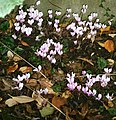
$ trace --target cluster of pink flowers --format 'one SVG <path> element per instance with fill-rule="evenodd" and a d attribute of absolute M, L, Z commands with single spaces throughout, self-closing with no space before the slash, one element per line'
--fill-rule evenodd
<path fill-rule="evenodd" d="M 86 32 L 87 34 L 85 37 L 89 39 L 90 39 L 95 36 L 96 36 L 98 30 L 102 28 L 104 28 L 107 26 L 99 22 L 100 20 L 97 18 L 98 14 L 93 12 L 94 13 L 92 13 L 89 15 L 87 20 L 82 20 L 82 19 L 81 15 L 80 17 L 78 13 L 73 13 L 72 15 L 75 20 L 75 23 L 74 21 L 69 24 L 66 29 L 70 31 L 71 36 L 76 36 L 76 38 L 78 38 L 85 34 Z M 81 10 L 82 14 L 85 14 L 87 10 L 88 6 L 87 5 L 83 5 L 82 9 Z M 74 41 L 74 45 L 75 44 L 78 42 Z"/>
<path fill-rule="evenodd" d="M 72 75 L 68 74 L 67 73 L 67 78 L 66 78 L 68 81 L 67 87 L 71 90 L 74 90 L 76 88 L 77 84 L 77 82 L 74 82 L 75 75 L 76 74 L 72 72 Z"/>
<path fill-rule="evenodd" d="M 52 63 L 56 63 L 55 55 L 58 54 L 58 55 L 62 55 L 63 53 L 62 49 L 63 47 L 62 43 L 61 45 L 59 41 L 58 43 L 55 42 L 51 39 L 47 39 L 47 40 L 40 48 L 36 50 L 35 54 L 38 56 L 41 56 L 43 58 L 47 57 L 48 60 Z"/>
<path fill-rule="evenodd" d="M 67 78 L 66 78 L 68 81 L 67 85 L 68 89 L 72 91 L 72 89 L 73 91 L 76 87 L 79 92 L 81 91 L 85 94 L 89 96 L 94 96 L 96 100 L 101 100 L 103 96 L 101 95 L 103 94 L 99 93 L 98 92 L 95 88 L 94 90 L 94 85 L 96 82 L 100 82 L 101 86 L 102 87 L 104 88 L 105 87 L 109 84 L 107 83 L 110 82 L 110 76 L 109 78 L 107 74 L 111 72 L 112 70 L 113 69 L 104 68 L 104 70 L 106 73 L 102 75 L 103 76 L 98 75 L 95 77 L 94 77 L 90 74 L 91 75 L 87 74 L 86 73 L 85 71 L 83 72 L 87 79 L 84 85 L 79 84 L 76 82 L 74 82 L 75 78 L 75 74 L 73 73 L 71 74 L 73 75 L 67 74 Z M 110 97 L 109 92 L 106 96 L 107 99 L 109 100 L 113 100 L 113 93 Z"/>
<path fill-rule="evenodd" d="M 24 85 L 23 81 L 28 81 L 30 77 L 30 73 L 26 73 L 28 74 L 23 74 L 22 76 L 18 75 L 17 78 L 13 78 L 13 82 L 14 80 L 17 84 L 17 85 L 14 89 L 22 90 Z"/>
<path fill-rule="evenodd" d="M 21 31 L 19 32 L 24 33 L 28 36 L 29 36 L 32 34 L 33 28 L 32 26 L 35 22 L 37 25 L 39 30 L 41 30 L 43 20 L 42 16 L 43 18 L 43 14 L 40 10 L 39 12 L 38 9 L 35 9 L 34 6 L 30 6 L 30 8 L 25 11 L 23 10 L 22 5 L 19 9 L 19 13 L 20 14 L 16 15 L 16 22 L 14 24 L 15 29 L 17 32 Z M 38 6 L 40 2 L 41 1 L 37 1 Z M 17 38 L 15 37 L 13 36 L 13 38 Z"/>

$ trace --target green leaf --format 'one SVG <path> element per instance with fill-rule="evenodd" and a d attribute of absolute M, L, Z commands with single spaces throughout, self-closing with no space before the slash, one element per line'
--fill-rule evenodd
<path fill-rule="evenodd" d="M 42 110 L 40 110 L 40 112 L 42 117 L 45 117 L 49 115 L 53 114 L 54 110 L 54 108 L 52 107 L 50 107 L 49 103 L 47 106 L 42 108 Z"/>
<path fill-rule="evenodd" d="M 16 5 L 21 5 L 22 4 L 24 0 L 0 0 L 0 18 L 3 18 L 8 14 L 14 9 Z"/>
<path fill-rule="evenodd" d="M 97 64 L 98 64 L 98 68 L 101 69 L 105 68 L 107 66 L 107 62 L 104 58 L 100 57 L 98 57 Z"/>
<path fill-rule="evenodd" d="M 8 29 L 10 25 L 8 21 L 2 21 L 4 22 L 0 23 L 0 30 L 4 32 Z"/>
<path fill-rule="evenodd" d="M 116 108 L 109 108 L 108 111 L 111 115 L 116 116 Z"/>

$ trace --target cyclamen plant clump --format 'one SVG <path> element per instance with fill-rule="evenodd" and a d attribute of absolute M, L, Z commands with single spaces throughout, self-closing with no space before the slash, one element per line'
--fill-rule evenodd
<path fill-rule="evenodd" d="M 74 82 L 75 78 L 75 74 L 73 72 L 72 75 L 68 74 L 67 75 L 68 78 L 66 78 L 68 81 L 67 86 L 69 90 L 74 91 L 72 90 L 76 89 L 80 92 L 81 91 L 88 96 L 94 96 L 96 100 L 101 100 L 103 96 L 102 93 L 97 92 L 100 90 L 95 89 L 94 86 L 96 86 L 97 83 L 100 83 L 101 87 L 104 88 L 108 86 L 108 84 L 111 80 L 109 76 L 106 74 L 108 74 L 112 71 L 111 67 L 110 69 L 106 68 L 104 68 L 105 74 L 101 75 L 102 76 L 98 75 L 94 77 L 94 76 L 90 74 L 86 74 L 85 70 L 84 72 L 81 73 L 85 73 L 82 75 L 86 76 L 86 81 L 84 83 L 80 84 L 79 84 L 76 82 Z M 108 92 L 106 96 L 105 96 L 108 100 L 112 101 L 113 99 L 113 94 L 110 96 Z"/>
<path fill-rule="evenodd" d="M 88 7 L 87 5 L 83 5 L 81 11 L 81 13 L 73 13 L 71 9 L 67 9 L 65 15 L 61 15 L 63 14 L 59 11 L 55 11 L 55 13 L 51 10 L 52 9 L 48 10 L 48 15 L 44 20 L 44 14 L 35 7 L 40 4 L 40 1 L 37 1 L 35 6 L 30 6 L 27 10 L 23 10 L 23 6 L 20 6 L 19 8 L 18 15 L 16 15 L 16 21 L 14 24 L 15 34 L 14 34 L 11 36 L 15 39 L 20 39 L 21 36 L 24 36 L 31 37 L 31 39 L 35 39 L 35 41 L 40 43 L 37 50 L 36 50 L 35 54 L 40 57 L 48 59 L 50 62 L 55 64 L 57 60 L 56 60 L 55 56 L 59 55 L 59 56 L 63 55 L 63 46 L 66 44 L 61 40 L 64 35 L 65 37 L 64 31 L 68 32 L 67 33 L 67 38 L 72 37 L 73 37 L 73 39 L 68 41 L 74 43 L 72 44 L 77 45 L 79 41 L 78 42 L 78 38 L 82 37 L 83 35 L 83 39 L 91 39 L 96 36 L 98 30 L 99 30 L 106 27 L 106 25 L 102 24 L 98 18 L 98 14 L 93 12 L 93 13 L 90 14 L 86 20 L 82 17 L 86 12 Z M 63 24 L 66 24 L 65 27 L 62 27 Z"/>

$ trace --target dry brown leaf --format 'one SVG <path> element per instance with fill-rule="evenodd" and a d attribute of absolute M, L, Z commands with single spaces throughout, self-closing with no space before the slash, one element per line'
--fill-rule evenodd
<path fill-rule="evenodd" d="M 30 45 L 22 40 L 20 40 L 21 44 L 25 46 L 29 46 Z"/>
<path fill-rule="evenodd" d="M 39 84 L 40 82 L 41 88 L 47 88 L 45 87 L 49 88 L 53 86 L 53 85 L 49 79 L 45 78 L 40 78 L 42 79 L 38 80 Z"/>
<path fill-rule="evenodd" d="M 95 65 L 91 62 L 91 61 L 86 58 L 77 58 L 79 59 L 87 62 L 93 66 Z"/>
<path fill-rule="evenodd" d="M 12 97 L 12 99 L 19 103 L 26 103 L 34 101 L 34 99 L 30 97 L 24 95 L 20 96 Z"/>
<path fill-rule="evenodd" d="M 9 66 L 8 70 L 7 68 L 7 73 L 11 73 L 16 71 L 18 68 L 18 64 L 16 63 L 15 62 L 13 66 Z"/>
<path fill-rule="evenodd" d="M 32 67 L 24 66 L 20 68 L 19 71 L 21 71 L 23 73 L 31 72 L 32 71 Z"/>
<path fill-rule="evenodd" d="M 36 94 L 35 90 L 32 94 L 32 98 L 37 102 L 36 106 L 37 104 L 38 109 L 40 109 L 45 101 L 39 94 Z"/>
<path fill-rule="evenodd" d="M 115 48 L 114 42 L 111 40 L 107 40 L 104 44 L 105 49 L 109 52 L 113 52 Z"/>
<path fill-rule="evenodd" d="M 27 86 L 34 87 L 37 85 L 37 80 L 35 79 L 29 79 L 26 84 Z"/>
<path fill-rule="evenodd" d="M 12 85 L 8 82 L 6 80 L 2 79 L 3 82 L 5 86 L 10 87 L 8 88 L 12 88 Z"/>
<path fill-rule="evenodd" d="M 66 99 L 62 97 L 54 96 L 52 99 L 52 104 L 58 108 L 59 108 L 65 104 L 66 103 Z"/>
<path fill-rule="evenodd" d="M 13 99 L 11 98 L 7 100 L 6 99 L 5 104 L 9 106 L 7 107 L 11 107 L 17 104 L 19 104 Z"/>

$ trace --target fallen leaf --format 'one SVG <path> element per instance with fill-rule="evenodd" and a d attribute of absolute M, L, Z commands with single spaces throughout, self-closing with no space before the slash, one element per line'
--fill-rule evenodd
<path fill-rule="evenodd" d="M 113 107 L 114 105 L 112 101 L 110 100 L 108 100 L 108 107 Z"/>
<path fill-rule="evenodd" d="M 27 86 L 34 87 L 37 85 L 37 80 L 35 79 L 29 79 L 26 84 Z"/>
<path fill-rule="evenodd" d="M 101 35 L 104 33 L 102 32 L 106 32 L 110 31 L 110 26 L 105 27 L 107 28 L 101 28 L 100 31 L 101 31 L 100 34 Z"/>
<path fill-rule="evenodd" d="M 10 24 L 9 28 L 12 29 L 13 25 L 13 20 L 9 20 L 9 24 Z"/>
<path fill-rule="evenodd" d="M 43 107 L 41 111 L 40 109 L 41 116 L 44 117 L 48 116 L 49 115 L 53 114 L 54 110 L 53 106 L 52 108 L 48 103 L 47 106 Z"/>
<path fill-rule="evenodd" d="M 93 66 L 95 65 L 91 62 L 91 61 L 86 58 L 77 58 L 79 59 L 87 62 Z"/>
<path fill-rule="evenodd" d="M 16 63 L 15 62 L 13 66 L 9 66 L 8 70 L 7 68 L 7 73 L 11 73 L 16 71 L 18 68 L 18 64 Z"/>
<path fill-rule="evenodd" d="M 17 104 L 19 104 L 13 99 L 11 98 L 7 100 L 6 99 L 5 104 L 9 106 L 7 107 L 11 107 Z"/>
<path fill-rule="evenodd" d="M 4 84 L 5 85 L 10 88 L 12 88 L 12 85 L 4 79 L 2 79 L 2 80 Z"/>
<path fill-rule="evenodd" d="M 113 63 L 115 63 L 113 59 L 108 59 L 106 60 L 110 63 L 108 64 L 111 65 L 111 66 L 115 64 Z"/>
<path fill-rule="evenodd" d="M 52 95 L 58 94 L 54 92 L 52 88 L 48 87 L 47 86 L 48 92 L 48 94 L 54 94 Z"/>
<path fill-rule="evenodd" d="M 114 38 L 116 35 L 116 34 L 109 34 L 110 37 Z"/>
<path fill-rule="evenodd" d="M 104 43 L 98 42 L 97 43 L 102 47 L 104 47 Z"/>
<path fill-rule="evenodd" d="M 32 71 L 32 67 L 24 66 L 20 68 L 19 67 L 19 71 L 23 73 L 31 72 Z"/>
<path fill-rule="evenodd" d="M 42 79 L 38 80 L 39 84 L 40 82 L 41 88 L 47 88 L 45 87 L 49 88 L 53 86 L 53 85 L 49 79 L 45 78 L 40 78 Z"/>
<path fill-rule="evenodd" d="M 14 54 L 10 51 L 8 51 L 7 54 L 7 56 L 9 60 L 13 59 Z"/>
<path fill-rule="evenodd" d="M 14 61 L 16 62 L 22 60 L 22 58 L 16 55 L 14 55 L 13 60 Z"/>
<path fill-rule="evenodd" d="M 62 97 L 66 99 L 70 97 L 71 96 L 71 92 L 67 90 L 68 91 L 65 91 L 62 95 Z"/>
<path fill-rule="evenodd" d="M 24 95 L 20 96 L 12 97 L 12 99 L 19 103 L 26 103 L 34 101 L 34 99 L 30 97 Z"/>
<path fill-rule="evenodd" d="M 30 45 L 22 40 L 20 40 L 21 44 L 25 46 L 29 46 Z"/>
<path fill-rule="evenodd" d="M 52 104 L 58 108 L 59 108 L 65 104 L 66 103 L 66 99 L 62 97 L 54 96 L 52 99 Z"/>
<path fill-rule="evenodd" d="M 32 98 L 38 103 L 36 104 L 39 110 L 43 105 L 43 103 L 47 102 L 39 95 L 41 94 L 36 94 L 35 90 L 32 94 Z"/>
<path fill-rule="evenodd" d="M 105 49 L 109 52 L 113 52 L 115 48 L 114 42 L 111 40 L 107 40 L 104 44 Z"/>

